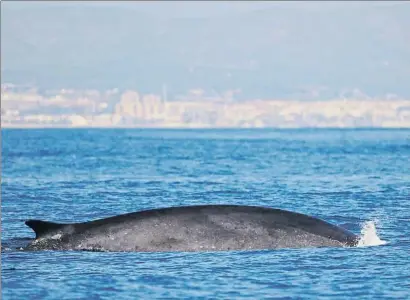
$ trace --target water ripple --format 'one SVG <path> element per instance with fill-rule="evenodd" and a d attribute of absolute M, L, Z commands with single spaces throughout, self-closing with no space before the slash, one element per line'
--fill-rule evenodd
<path fill-rule="evenodd" d="M 330 298 L 407 299 L 410 294 L 409 278 L 410 228 L 410 163 L 409 130 L 174 130 L 2 130 L 2 299 L 50 299 L 119 298 L 123 299 L 188 298 L 254 299 L 271 298 Z M 26 244 L 34 233 L 23 224 L 26 219 L 32 218 L 63 222 L 79 222 L 144 209 L 174 205 L 206 204 L 208 203 L 260 205 L 292 210 L 322 218 L 362 235 L 365 247 L 334 249 L 330 248 L 196 253 L 119 253 L 59 251 L 26 252 L 15 250 Z"/>

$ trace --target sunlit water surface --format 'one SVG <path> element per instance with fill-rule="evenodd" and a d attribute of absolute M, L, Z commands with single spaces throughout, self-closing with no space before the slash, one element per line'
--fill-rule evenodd
<path fill-rule="evenodd" d="M 217 298 L 221 299 L 292 298 L 386 298 L 409 299 L 410 293 L 410 130 L 95 130 L 6 130 L 2 129 L 2 205 L 2 299 L 88 299 Z M 56 251 L 27 252 L 19 250 L 35 235 L 23 222 L 30 218 L 61 222 L 78 222 L 156 207 L 214 203 L 256 205 L 286 209 L 312 215 L 346 228 L 361 236 L 359 246 L 354 248 L 318 248 L 196 253 L 128 253 Z"/>

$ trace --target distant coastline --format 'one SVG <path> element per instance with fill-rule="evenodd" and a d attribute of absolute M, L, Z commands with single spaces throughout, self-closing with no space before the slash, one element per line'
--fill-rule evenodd
<path fill-rule="evenodd" d="M 395 95 L 387 95 L 381 99 L 369 97 L 356 91 L 345 97 L 323 100 L 270 100 L 252 99 L 245 101 L 235 101 L 235 91 L 229 91 L 217 97 L 206 97 L 204 90 L 196 89 L 189 91 L 187 95 L 170 101 L 165 95 L 141 94 L 134 90 L 120 91 L 116 89 L 104 91 L 90 90 L 65 90 L 40 92 L 36 89 L 2 84 L 1 97 L 1 128 L 170 128 L 359 128 L 363 127 L 388 128 L 410 128 L 410 100 L 402 99 Z"/>

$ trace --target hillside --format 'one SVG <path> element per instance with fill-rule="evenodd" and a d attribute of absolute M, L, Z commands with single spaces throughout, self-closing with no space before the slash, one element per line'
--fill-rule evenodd
<path fill-rule="evenodd" d="M 410 97 L 410 86 L 406 82 L 410 76 L 410 3 L 404 3 L 390 6 L 371 4 L 334 5 L 330 4 L 275 5 L 271 8 L 249 12 L 227 11 L 223 15 L 208 17 L 179 17 L 148 13 L 128 4 L 123 6 L 58 4 L 50 5 L 33 4 L 26 6 L 9 3 L 2 5 L 2 82 L 29 83 L 42 88 L 85 88 L 106 89 L 115 87 L 157 93 L 166 82 L 171 97 L 193 88 L 201 88 L 208 92 L 220 93 L 232 89 L 242 89 L 242 98 L 330 98 L 351 93 L 355 89 L 372 97 L 397 94 L 403 97 Z"/>

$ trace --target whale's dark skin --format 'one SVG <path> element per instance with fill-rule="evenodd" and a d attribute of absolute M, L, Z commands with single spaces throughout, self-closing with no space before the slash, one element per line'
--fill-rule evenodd
<path fill-rule="evenodd" d="M 171 251 L 208 251 L 266 249 L 311 247 L 344 247 L 357 245 L 358 237 L 349 231 L 316 218 L 301 214 L 283 210 L 263 207 L 230 205 L 204 205 L 198 206 L 170 207 L 136 212 L 82 223 L 62 224 L 33 220 L 29 220 L 25 223 L 36 232 L 36 239 L 29 244 L 25 250 L 80 250 L 103 251 L 139 251 L 148 252 Z"/>

